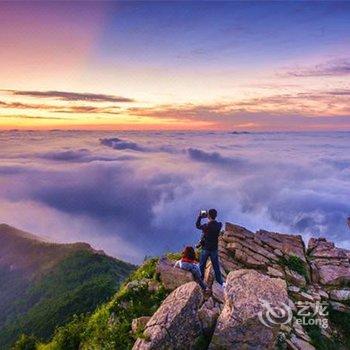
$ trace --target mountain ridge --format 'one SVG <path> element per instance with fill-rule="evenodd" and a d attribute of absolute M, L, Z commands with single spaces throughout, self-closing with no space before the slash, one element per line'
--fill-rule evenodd
<path fill-rule="evenodd" d="M 0 284 L 4 287 L 0 288 L 0 315 L 5 316 L 0 318 L 0 347 L 6 348 L 17 338 L 20 333 L 31 333 L 42 339 L 46 339 L 52 335 L 55 328 L 69 321 L 73 315 L 92 311 L 99 303 L 107 301 L 118 288 L 120 284 L 133 270 L 134 266 L 112 257 L 108 256 L 103 252 L 94 249 L 87 243 L 82 242 L 72 243 L 54 243 L 25 231 L 19 230 L 12 226 L 5 224 L 0 224 Z"/>

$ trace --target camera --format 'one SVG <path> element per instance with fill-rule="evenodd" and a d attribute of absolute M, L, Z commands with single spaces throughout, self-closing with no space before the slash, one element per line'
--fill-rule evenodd
<path fill-rule="evenodd" d="M 200 210 L 200 216 L 203 217 L 203 218 L 208 216 L 208 214 L 207 210 Z"/>

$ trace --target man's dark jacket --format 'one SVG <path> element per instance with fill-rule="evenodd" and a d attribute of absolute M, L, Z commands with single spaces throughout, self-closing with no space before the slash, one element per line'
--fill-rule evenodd
<path fill-rule="evenodd" d="M 201 240 L 202 248 L 206 250 L 213 251 L 218 249 L 218 238 L 222 227 L 222 223 L 215 220 L 209 222 L 204 224 L 201 224 L 201 219 L 203 218 L 199 216 L 196 222 L 196 227 L 201 230 L 202 230 L 203 234 Z"/>

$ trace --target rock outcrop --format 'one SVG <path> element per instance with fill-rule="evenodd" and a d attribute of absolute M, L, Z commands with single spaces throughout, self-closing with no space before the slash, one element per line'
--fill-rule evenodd
<path fill-rule="evenodd" d="M 134 349 L 189 349 L 193 347 L 197 337 L 204 337 L 210 349 L 274 349 L 282 342 L 282 348 L 290 350 L 315 350 L 305 325 L 299 323 L 300 317 L 298 313 L 302 305 L 311 305 L 311 313 L 315 312 L 317 303 L 325 303 L 337 312 L 350 313 L 350 251 L 336 247 L 333 243 L 322 238 L 309 240 L 307 251 L 300 235 L 283 234 L 261 230 L 254 233 L 241 226 L 226 223 L 224 231 L 219 239 L 219 252 L 222 275 L 227 284 L 225 290 L 215 280 L 212 266 L 209 261 L 206 267 L 205 279 L 211 290 L 211 295 L 203 297 L 202 292 L 190 273 L 174 267 L 174 262 L 164 258 L 160 259 L 157 268 L 161 282 L 167 290 L 174 290 L 147 323 L 143 338 L 136 341 Z M 288 317 L 286 322 L 262 322 L 259 317 L 266 311 L 266 302 L 271 307 L 275 306 L 284 307 Z M 329 339 L 333 333 L 333 328 L 329 325 L 321 329 L 322 335 Z M 327 315 L 315 315 L 314 320 L 327 321 Z M 159 288 L 158 282 L 154 282 L 155 288 Z"/>
<path fill-rule="evenodd" d="M 161 257 L 159 261 L 157 267 L 157 273 L 159 273 L 163 284 L 166 290 L 173 290 L 182 285 L 186 283 L 194 280 L 192 273 L 173 266 L 175 262 L 165 257 Z"/>
<path fill-rule="evenodd" d="M 242 269 L 229 273 L 225 290 L 226 298 L 225 304 L 223 310 L 218 319 L 213 337 L 209 348 L 214 350 L 217 349 L 273 349 L 280 326 L 280 324 L 272 324 L 268 327 L 262 323 L 259 317 L 259 312 L 264 312 L 264 307 L 262 301 L 268 302 L 273 306 L 287 305 L 288 301 L 288 297 L 285 280 L 277 278 L 271 278 L 254 270 Z"/>
<path fill-rule="evenodd" d="M 300 260 L 304 262 L 306 267 L 305 247 L 300 235 L 297 236 L 270 232 L 262 230 L 254 233 L 240 226 L 229 223 L 226 223 L 225 230 L 220 243 L 220 256 L 223 266 L 227 273 L 240 267 L 249 267 L 265 271 L 270 273 L 274 276 L 283 274 L 283 269 L 281 269 L 279 262 L 282 257 L 297 256 Z"/>
<path fill-rule="evenodd" d="M 329 242 L 324 238 L 315 239 L 311 238 L 308 245 L 308 252 L 312 265 L 312 274 L 314 282 L 318 282 L 326 286 L 338 286 L 350 283 L 350 267 L 349 258 L 346 250 L 344 249 L 336 248 L 333 242 Z"/>
<path fill-rule="evenodd" d="M 201 323 L 198 315 L 198 311 L 203 301 L 203 296 L 200 286 L 195 282 L 189 282 L 175 289 L 164 301 L 159 308 L 146 325 L 143 339 L 138 339 L 135 343 L 133 349 L 138 350 L 152 349 L 156 350 L 167 349 L 190 349 L 193 345 L 196 339 L 201 333 Z"/>
<path fill-rule="evenodd" d="M 213 329 L 215 326 L 217 319 L 220 314 L 221 310 L 219 303 L 217 303 L 212 299 L 214 298 L 210 298 L 206 301 L 205 301 L 199 310 L 198 313 L 199 318 L 201 322 L 202 329 L 204 333 L 210 333 Z"/>

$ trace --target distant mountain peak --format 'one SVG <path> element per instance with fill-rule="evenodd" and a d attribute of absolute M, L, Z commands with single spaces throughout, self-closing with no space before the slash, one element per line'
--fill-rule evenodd
<path fill-rule="evenodd" d="M 6 235 L 10 236 L 19 237 L 26 239 L 34 240 L 42 242 L 49 242 L 48 240 L 42 237 L 33 234 L 16 228 L 5 223 L 1 223 L 0 226 L 0 237 Z"/>

